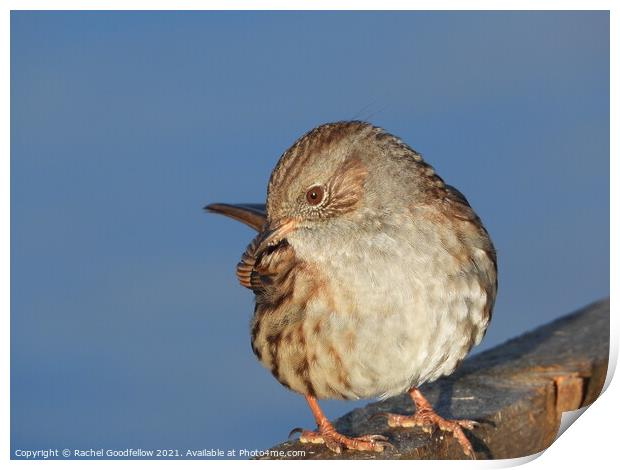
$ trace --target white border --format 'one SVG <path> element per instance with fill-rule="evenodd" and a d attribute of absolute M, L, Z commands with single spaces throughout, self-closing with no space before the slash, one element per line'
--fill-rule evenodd
<path fill-rule="evenodd" d="M 10 330 L 9 326 L 10 296 L 10 252 L 8 223 L 10 211 L 10 156 L 10 78 L 9 74 L 10 54 L 10 10 L 146 10 L 199 10 L 203 9 L 224 10 L 351 10 L 569 10 L 610 10 L 611 34 L 611 148 L 611 155 L 616 155 L 610 163 L 611 193 L 611 240 L 618 240 L 617 205 L 618 191 L 612 183 L 617 180 L 618 164 L 618 96 L 617 91 L 618 78 L 618 8 L 613 7 L 619 2 L 598 0 L 582 1 L 569 0 L 561 1 L 539 0 L 503 1 L 471 1 L 464 5 L 462 1 L 405 1 L 385 0 L 381 2 L 365 0 L 263 1 L 216 1 L 180 0 L 176 2 L 157 0 L 146 3 L 133 0 L 79 1 L 10 0 L 4 2 L 0 48 L 5 71 L 2 75 L 3 105 L 1 139 L 3 154 L 0 190 L 2 197 L 0 208 L 6 228 L 1 233 L 3 243 L 2 298 L 6 308 L 3 351 L 3 378 L 1 416 L 5 425 L 1 430 L 3 458 L 8 459 L 10 455 L 9 389 L 8 385 L 10 360 L 9 353 Z M 617 441 L 613 419 L 618 416 L 619 388 L 617 383 L 609 383 L 609 373 L 606 392 L 581 416 L 579 424 L 570 428 L 539 458 L 528 463 L 530 468 L 542 468 L 547 465 L 594 466 L 614 461 Z M 109 466 L 132 468 L 138 467 L 149 468 L 170 465 L 188 465 L 204 467 L 214 465 L 291 465 L 285 462 L 191 461 L 48 461 L 45 466 L 55 468 L 62 466 Z M 390 465 L 443 468 L 460 466 L 495 468 L 518 465 L 533 460 L 525 458 L 512 461 L 440 462 L 389 461 Z M 610 371 L 615 367 L 618 355 L 618 323 L 613 313 L 611 319 L 612 349 L 610 359 Z M 611 292 L 617 292 L 618 272 L 618 252 L 611 243 Z M 376 467 L 377 462 L 348 461 L 323 461 L 320 465 L 354 467 L 372 465 Z M 29 461 L 12 460 L 11 465 L 38 465 Z M 300 462 L 295 465 L 314 465 L 316 462 Z M 612 298 L 612 313 L 615 305 Z"/>

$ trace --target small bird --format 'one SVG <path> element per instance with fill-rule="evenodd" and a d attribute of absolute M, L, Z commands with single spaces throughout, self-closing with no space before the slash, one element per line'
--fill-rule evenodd
<path fill-rule="evenodd" d="M 251 326 L 251 344 L 254 354 L 282 385 L 306 397 L 317 424 L 317 431 L 304 430 L 300 437 L 301 442 L 323 444 L 338 454 L 344 449 L 379 452 L 390 445 L 383 435 L 349 437 L 339 434 L 318 406 L 317 399 L 387 398 L 408 391 L 417 409 L 412 416 L 387 414 L 389 427 L 436 426 L 453 434 L 469 457 L 476 458 L 472 446 L 462 429 L 472 429 L 476 422 L 441 418 L 418 389 L 421 385 L 452 373 L 474 345 L 481 341 L 491 318 L 497 289 L 497 264 L 495 250 L 488 233 L 462 193 L 442 180 L 420 154 L 392 134 L 363 121 L 348 121 L 324 124 L 303 135 L 280 158 L 269 180 L 266 204 L 209 204 L 205 209 L 241 221 L 259 232 L 244 252 L 235 272 L 241 284 L 255 292 L 256 301 Z"/>

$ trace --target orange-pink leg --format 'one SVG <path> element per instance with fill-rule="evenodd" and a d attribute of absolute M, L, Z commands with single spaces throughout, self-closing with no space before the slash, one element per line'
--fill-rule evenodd
<path fill-rule="evenodd" d="M 463 448 L 464 453 L 471 458 L 475 460 L 475 454 L 472 446 L 470 442 L 463 432 L 463 427 L 470 430 L 479 423 L 469 420 L 452 420 L 444 419 L 435 412 L 431 405 L 417 388 L 412 388 L 409 393 L 416 406 L 416 412 L 412 415 L 401 415 L 388 413 L 388 426 L 393 427 L 420 427 L 427 432 L 432 432 L 432 427 L 436 426 L 443 431 L 451 432 Z"/>
<path fill-rule="evenodd" d="M 324 444 L 331 450 L 337 453 L 341 453 L 343 448 L 352 450 L 381 452 L 388 445 L 387 440 L 384 436 L 378 435 L 365 435 L 354 438 L 347 437 L 337 432 L 331 423 L 325 416 L 319 406 L 316 399 L 310 395 L 306 395 L 306 399 L 314 416 L 318 427 L 318 431 L 313 431 L 303 430 L 300 438 L 300 442 L 305 443 Z"/>

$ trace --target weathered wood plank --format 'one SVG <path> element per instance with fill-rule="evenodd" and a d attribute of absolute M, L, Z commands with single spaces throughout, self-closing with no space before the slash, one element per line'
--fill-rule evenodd
<path fill-rule="evenodd" d="M 478 458 L 513 458 L 534 454 L 548 447 L 556 437 L 562 412 L 576 409 L 591 404 L 601 392 L 606 377 L 609 349 L 609 299 L 596 303 L 466 360 L 455 374 L 422 387 L 422 391 L 442 416 L 477 420 L 481 425 L 472 431 L 465 431 L 472 443 Z M 408 396 L 403 395 L 354 410 L 336 421 L 336 428 L 346 435 L 384 434 L 396 448 L 379 453 L 345 451 L 338 456 L 321 445 L 302 444 L 294 439 L 272 448 L 278 451 L 305 450 L 305 459 L 460 459 L 465 458 L 460 447 L 451 436 L 437 430 L 429 435 L 418 429 L 394 429 L 387 426 L 384 418 L 375 415 L 385 412 L 411 413 L 415 410 Z"/>

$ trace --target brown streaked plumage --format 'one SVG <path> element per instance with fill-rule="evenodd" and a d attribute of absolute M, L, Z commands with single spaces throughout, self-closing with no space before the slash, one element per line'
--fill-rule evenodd
<path fill-rule="evenodd" d="M 476 456 L 462 428 L 472 429 L 472 420 L 449 421 L 438 416 L 417 388 L 422 384 L 452 372 L 473 346 L 481 341 L 490 320 L 497 289 L 497 263 L 494 247 L 481 221 L 462 194 L 442 180 L 422 157 L 398 138 L 371 124 L 354 121 L 321 125 L 304 135 L 283 154 L 270 177 L 266 206 L 218 204 L 207 206 L 208 210 L 229 216 L 258 230 L 258 234 L 247 247 L 237 268 L 238 281 L 256 294 L 256 306 L 251 325 L 251 345 L 256 356 L 283 386 L 306 396 L 319 428 L 317 432 L 303 431 L 301 441 L 323 443 L 336 452 L 346 449 L 380 451 L 388 444 L 382 436 L 345 437 L 337 433 L 318 407 L 317 398 L 353 399 L 390 396 L 408 391 L 418 410 L 413 416 L 388 415 L 389 426 L 427 426 L 432 424 L 452 433 L 470 457 Z"/>

